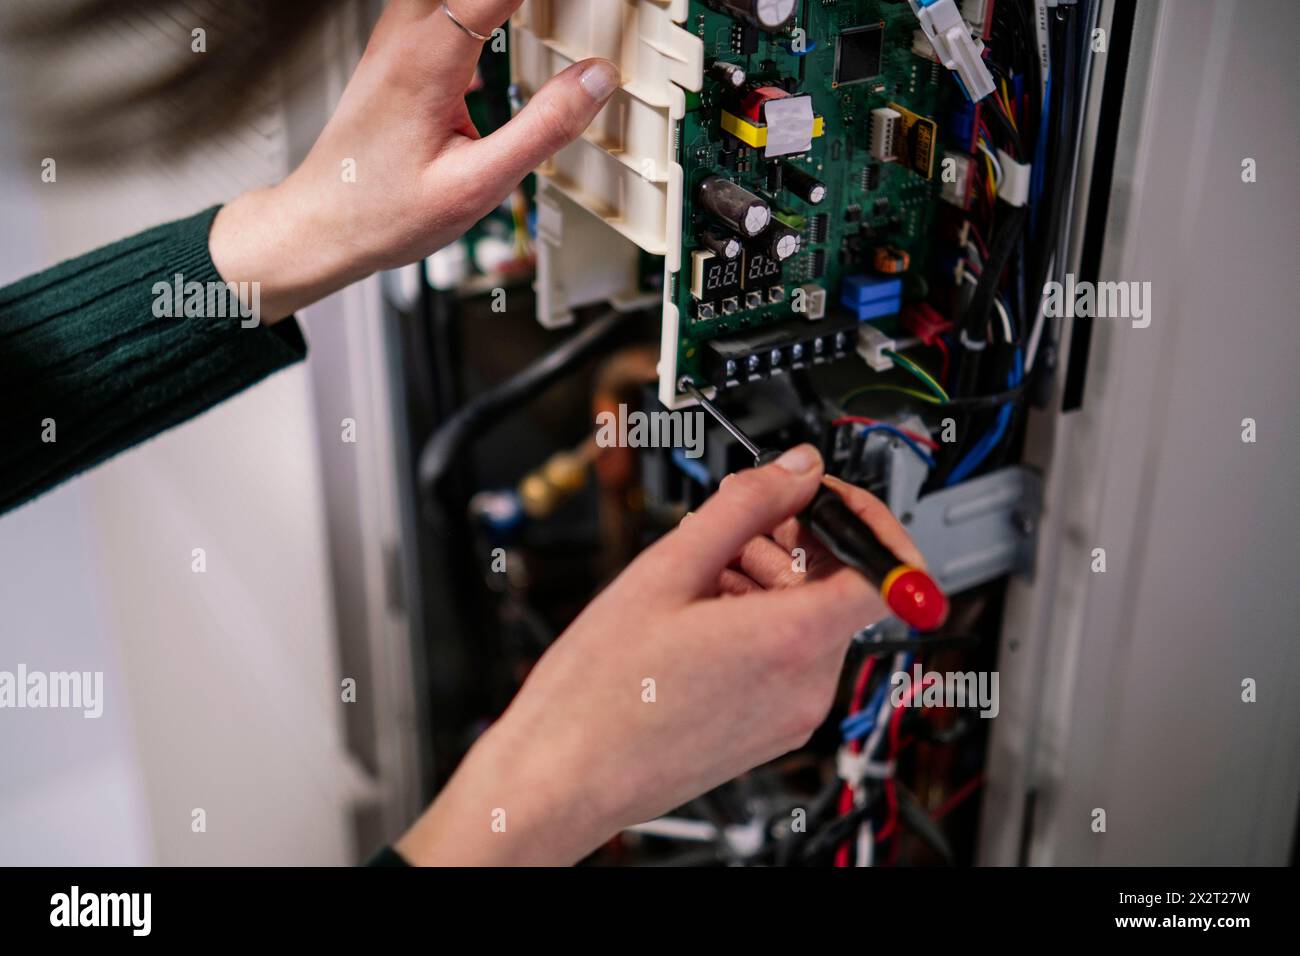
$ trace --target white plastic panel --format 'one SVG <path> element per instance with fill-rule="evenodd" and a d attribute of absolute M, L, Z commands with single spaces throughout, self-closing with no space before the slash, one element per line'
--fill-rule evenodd
<path fill-rule="evenodd" d="M 512 21 L 511 48 L 513 79 L 525 100 L 556 73 L 588 57 L 603 57 L 620 65 L 625 83 L 584 136 L 540 170 L 539 207 L 538 318 L 551 328 L 572 322 L 572 309 L 602 301 L 629 301 L 636 298 L 638 250 L 665 257 L 665 290 L 680 267 L 680 220 L 683 174 L 676 160 L 675 129 L 685 112 L 686 90 L 699 91 L 703 82 L 703 42 L 679 26 L 687 17 L 688 0 L 527 0 Z M 664 297 L 665 341 L 676 342 L 677 313 Z M 676 348 L 666 348 L 662 376 L 671 384 Z"/>

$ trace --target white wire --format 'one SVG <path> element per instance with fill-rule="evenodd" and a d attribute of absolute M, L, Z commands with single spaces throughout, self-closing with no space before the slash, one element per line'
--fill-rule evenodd
<path fill-rule="evenodd" d="M 1004 179 L 1003 167 L 995 154 L 982 140 L 978 145 L 980 150 L 988 157 L 994 167 L 995 185 L 999 193 Z"/>
<path fill-rule="evenodd" d="M 1014 336 L 1008 312 L 1004 304 L 1000 298 L 995 298 L 995 306 L 1000 317 L 1004 331 L 1005 341 L 1009 344 L 1013 343 Z"/>
<path fill-rule="evenodd" d="M 892 714 L 892 689 L 884 694 L 873 731 L 862 751 L 870 759 L 878 749 Z M 872 851 L 874 847 L 874 837 L 869 820 L 865 820 L 858 828 L 857 843 L 857 866 L 872 866 Z M 905 662 L 905 654 L 900 652 L 895 654 L 887 680 L 891 680 L 893 675 L 901 670 Z M 865 787 L 860 785 L 854 792 L 854 806 L 861 806 L 865 798 Z M 868 853 L 863 853 L 864 841 L 869 842 Z"/>
<path fill-rule="evenodd" d="M 1025 372 L 1026 376 L 1033 371 L 1045 326 L 1047 302 L 1048 298 L 1045 286 L 1036 311 L 1036 319 L 1027 343 L 1025 366 Z M 1054 275 L 1056 262 L 1056 257 L 1054 253 L 1049 262 L 1047 273 L 1050 280 Z"/>
<path fill-rule="evenodd" d="M 856 867 L 870 867 L 874 865 L 874 845 L 875 841 L 873 828 L 868 820 L 859 826 L 856 843 Z"/>

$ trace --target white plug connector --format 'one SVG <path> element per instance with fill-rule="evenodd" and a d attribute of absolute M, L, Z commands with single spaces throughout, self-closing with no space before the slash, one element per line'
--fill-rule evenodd
<path fill-rule="evenodd" d="M 957 75 L 971 100 L 978 103 L 994 91 L 995 87 L 992 75 L 982 60 L 983 41 L 971 35 L 971 29 L 963 17 L 954 0 L 907 0 L 942 64 Z"/>
<path fill-rule="evenodd" d="M 869 367 L 878 372 L 887 372 L 894 368 L 895 362 L 883 353 L 895 350 L 896 342 L 871 324 L 862 324 L 859 329 L 857 351 Z"/>
<path fill-rule="evenodd" d="M 1033 169 L 1032 164 L 1020 164 L 1002 149 L 997 149 L 996 154 L 1003 171 L 1003 178 L 998 190 L 1000 198 L 1013 207 L 1024 207 L 1029 200 Z"/>

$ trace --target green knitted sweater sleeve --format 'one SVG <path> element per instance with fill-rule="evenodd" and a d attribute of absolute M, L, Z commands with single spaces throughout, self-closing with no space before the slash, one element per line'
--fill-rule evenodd
<path fill-rule="evenodd" d="M 16 507 L 113 456 L 195 416 L 305 356 L 307 348 L 296 321 L 292 317 L 267 328 L 242 318 L 234 301 L 220 295 L 225 287 L 209 255 L 208 238 L 217 207 L 190 218 L 156 227 L 0 289 L 0 513 Z M 208 290 L 202 301 L 166 293 L 163 289 Z"/>

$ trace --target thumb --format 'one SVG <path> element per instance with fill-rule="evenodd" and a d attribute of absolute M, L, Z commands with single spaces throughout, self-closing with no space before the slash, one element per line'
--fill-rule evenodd
<path fill-rule="evenodd" d="M 575 64 L 554 77 L 532 96 L 523 110 L 501 129 L 472 144 L 471 149 L 479 154 L 473 158 L 476 166 L 513 187 L 562 148 L 577 139 L 584 132 L 621 84 L 622 78 L 619 69 L 611 62 L 601 59 L 589 59 Z"/>
<path fill-rule="evenodd" d="M 773 464 L 734 474 L 725 479 L 717 493 L 697 512 L 689 517 L 657 547 L 656 573 L 652 576 L 676 590 L 684 590 L 696 595 L 712 590 L 721 571 L 752 538 L 769 533 L 783 521 L 805 508 L 817 493 L 823 473 L 823 461 L 812 445 L 801 445 L 787 452 Z"/>

